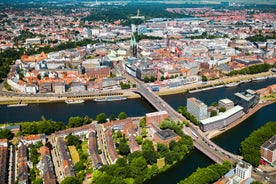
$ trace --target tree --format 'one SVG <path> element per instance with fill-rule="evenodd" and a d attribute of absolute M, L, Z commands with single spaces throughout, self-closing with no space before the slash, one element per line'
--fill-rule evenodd
<path fill-rule="evenodd" d="M 210 117 L 217 116 L 217 111 L 216 110 L 212 110 L 210 114 Z"/>
<path fill-rule="evenodd" d="M 1 130 L 0 131 L 0 139 L 9 139 L 9 140 L 13 138 L 14 135 L 12 133 L 9 129 L 5 128 Z"/>
<path fill-rule="evenodd" d="M 144 118 L 142 118 L 139 123 L 139 126 L 142 128 L 146 127 L 146 119 Z"/>
<path fill-rule="evenodd" d="M 66 135 L 66 144 L 69 146 L 75 145 L 77 148 L 80 144 L 80 142 L 79 138 L 71 134 L 70 133 L 67 137 Z"/>
<path fill-rule="evenodd" d="M 39 80 L 41 80 L 41 75 L 39 73 L 37 76 L 38 81 Z"/>
<path fill-rule="evenodd" d="M 109 117 L 109 120 L 112 121 L 116 120 L 116 116 L 113 114 L 112 113 Z"/>
<path fill-rule="evenodd" d="M 143 140 L 142 136 L 140 135 L 139 134 L 136 138 L 137 143 L 140 145 L 142 144 Z"/>
<path fill-rule="evenodd" d="M 126 113 L 125 112 L 121 112 L 118 116 L 118 117 L 120 120 L 125 119 L 128 117 Z"/>
<path fill-rule="evenodd" d="M 212 101 L 211 106 L 216 107 L 218 106 L 217 102 L 213 102 Z"/>
<path fill-rule="evenodd" d="M 106 120 L 107 117 L 105 113 L 101 113 L 96 116 L 96 120 L 100 123 L 104 123 L 108 120 Z"/>
<path fill-rule="evenodd" d="M 129 144 L 128 146 L 126 143 L 122 142 L 121 141 L 118 147 L 119 151 L 119 153 L 122 155 L 128 155 L 130 152 Z"/>
<path fill-rule="evenodd" d="M 67 177 L 63 180 L 62 180 L 61 184 L 81 184 L 81 183 L 77 177 Z"/>
<path fill-rule="evenodd" d="M 219 112 L 225 112 L 226 110 L 226 108 L 224 107 L 220 107 L 219 110 Z"/>
<path fill-rule="evenodd" d="M 151 76 L 149 80 L 151 81 L 149 82 L 153 82 L 157 79 L 153 76 Z"/>
<path fill-rule="evenodd" d="M 143 79 L 145 83 L 148 83 L 150 80 L 147 76 Z"/>
<path fill-rule="evenodd" d="M 77 162 L 74 166 L 74 171 L 77 173 L 84 170 L 86 167 L 84 166 L 84 162 L 82 161 Z"/>
<path fill-rule="evenodd" d="M 207 77 L 203 75 L 202 77 L 202 81 L 207 81 L 209 79 Z"/>
<path fill-rule="evenodd" d="M 70 117 L 68 123 L 68 127 L 73 128 L 74 127 L 78 127 L 83 125 L 83 118 L 78 116 L 76 117 Z"/>
<path fill-rule="evenodd" d="M 135 177 L 142 174 L 145 169 L 146 169 L 147 163 L 145 159 L 146 158 L 140 157 L 136 158 L 134 158 L 131 163 L 130 166 L 131 172 L 133 176 L 134 177 Z"/>

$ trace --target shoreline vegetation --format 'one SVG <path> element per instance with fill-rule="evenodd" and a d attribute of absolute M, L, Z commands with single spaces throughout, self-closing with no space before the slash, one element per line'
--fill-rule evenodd
<path fill-rule="evenodd" d="M 226 77 L 214 80 L 210 80 L 205 83 L 206 84 L 196 83 L 190 84 L 177 87 L 174 88 L 162 87 L 159 92 L 156 92 L 161 96 L 171 95 L 175 94 L 184 93 L 195 91 L 209 90 L 214 89 L 220 87 L 224 87 L 225 84 L 227 84 L 235 82 L 241 82 L 245 81 L 250 83 L 252 79 L 259 77 L 270 77 L 268 76 L 276 77 L 273 73 L 269 71 L 270 72 L 265 72 L 252 75 L 240 75 L 238 76 Z M 49 103 L 60 102 L 64 101 L 69 98 L 65 97 L 54 97 L 56 96 L 51 97 L 47 96 L 48 97 L 28 96 L 13 96 L 9 97 L 5 96 L 0 96 L 0 104 L 5 104 L 9 105 L 10 104 L 17 104 L 19 100 L 22 100 L 22 103 Z M 131 91 L 126 90 L 123 94 L 122 96 L 124 96 L 130 99 L 137 98 L 142 98 L 137 94 Z M 98 96 L 93 96 L 95 97 L 76 97 L 76 99 L 80 99 L 81 98 L 84 100 L 92 100 Z"/>

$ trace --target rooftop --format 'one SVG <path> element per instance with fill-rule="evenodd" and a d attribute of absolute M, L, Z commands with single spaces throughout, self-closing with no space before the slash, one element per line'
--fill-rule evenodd
<path fill-rule="evenodd" d="M 274 151 L 276 148 L 276 135 L 275 135 L 267 141 L 262 145 L 262 147 L 271 151 Z"/>
<path fill-rule="evenodd" d="M 238 105 L 234 107 L 223 113 L 221 113 L 216 116 L 205 119 L 200 121 L 203 124 L 207 124 L 221 120 L 225 119 L 242 110 L 243 110 L 243 107 L 242 107 Z"/>
<path fill-rule="evenodd" d="M 161 139 L 166 140 L 177 136 L 177 134 L 176 133 L 169 129 L 165 129 L 165 130 L 158 131 L 157 134 Z"/>

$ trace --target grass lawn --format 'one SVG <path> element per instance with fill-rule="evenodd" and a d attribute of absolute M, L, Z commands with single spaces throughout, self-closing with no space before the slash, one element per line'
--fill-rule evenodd
<path fill-rule="evenodd" d="M 75 146 L 68 146 L 72 159 L 74 164 L 77 164 L 75 163 L 79 162 L 80 158 L 79 160 L 79 156 L 78 151 L 77 151 Z"/>

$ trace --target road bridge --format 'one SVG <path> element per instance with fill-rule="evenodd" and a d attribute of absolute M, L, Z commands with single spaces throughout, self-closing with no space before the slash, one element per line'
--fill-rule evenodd
<path fill-rule="evenodd" d="M 220 164 L 225 160 L 227 160 L 233 163 L 238 161 L 242 158 L 241 157 L 237 155 L 235 155 L 225 150 L 214 143 L 210 140 L 203 134 L 199 128 L 194 125 L 188 120 L 183 116 L 176 111 L 168 104 L 154 92 L 148 87 L 140 81 L 136 79 L 137 89 L 133 91 L 139 94 L 149 102 L 156 110 L 161 111 L 167 111 L 170 118 L 172 120 L 175 122 L 181 121 L 186 121 L 190 123 L 190 127 L 184 127 L 183 130 L 185 134 L 191 136 L 193 139 L 195 149 L 196 148 L 207 156 L 215 162 Z"/>

